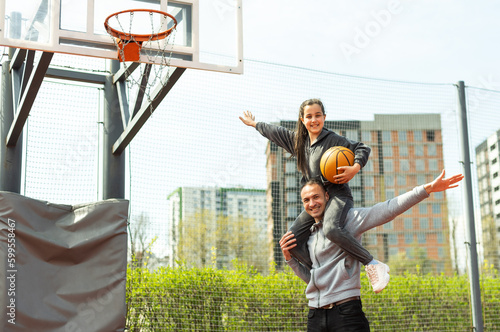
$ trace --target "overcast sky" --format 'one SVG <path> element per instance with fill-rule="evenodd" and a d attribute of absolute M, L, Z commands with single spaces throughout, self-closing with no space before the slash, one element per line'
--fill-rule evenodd
<path fill-rule="evenodd" d="M 500 3 L 496 1 L 428 0 L 410 1 L 388 0 L 353 1 L 349 0 L 321 1 L 287 0 L 243 0 L 244 44 L 245 58 L 347 74 L 397 80 L 438 83 L 454 83 L 462 79 L 467 84 L 500 91 L 500 44 L 497 39 L 500 34 Z"/>

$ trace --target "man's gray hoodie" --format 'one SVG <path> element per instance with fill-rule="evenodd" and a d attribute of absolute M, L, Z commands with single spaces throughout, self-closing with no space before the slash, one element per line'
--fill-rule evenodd
<path fill-rule="evenodd" d="M 310 270 L 293 258 L 287 262 L 296 274 L 307 283 L 306 296 L 309 301 L 309 306 L 317 308 L 355 296 L 360 296 L 360 290 L 361 286 L 360 277 L 361 264 L 341 250 L 337 245 L 326 238 L 323 230 L 322 223 L 316 223 L 312 228 L 312 232 L 307 243 L 313 264 Z M 411 191 L 384 202 L 377 204 L 370 208 L 353 208 L 349 210 L 344 228 L 353 234 L 359 242 L 363 233 L 375 227 L 385 224 L 429 196 L 423 185 L 415 188 Z"/>

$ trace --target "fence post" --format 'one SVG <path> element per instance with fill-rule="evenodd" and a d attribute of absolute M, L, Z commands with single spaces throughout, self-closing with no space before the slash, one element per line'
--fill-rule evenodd
<path fill-rule="evenodd" d="M 458 92 L 459 114 L 458 118 L 459 124 L 459 137 L 461 153 L 463 159 L 462 164 L 465 184 L 464 189 L 465 202 L 464 203 L 464 213 L 468 237 L 467 241 L 469 261 L 468 260 L 471 297 L 472 316 L 473 324 L 473 330 L 483 332 L 483 321 L 480 288 L 479 272 L 477 248 L 473 204 L 473 196 L 470 153 L 468 129 L 465 90 L 463 80 L 457 83 Z"/>

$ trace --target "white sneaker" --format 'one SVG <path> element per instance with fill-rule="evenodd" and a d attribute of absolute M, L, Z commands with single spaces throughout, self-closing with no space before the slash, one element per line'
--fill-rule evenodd
<path fill-rule="evenodd" d="M 375 293 L 379 293 L 386 287 L 389 282 L 390 278 L 389 272 L 390 270 L 389 266 L 377 260 L 378 264 L 369 264 L 365 266 L 365 269 L 370 282 Z"/>

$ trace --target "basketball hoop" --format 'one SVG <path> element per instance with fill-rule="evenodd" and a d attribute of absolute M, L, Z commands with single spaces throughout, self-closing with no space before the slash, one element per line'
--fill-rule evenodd
<path fill-rule="evenodd" d="M 115 37 L 115 42 L 118 49 L 118 61 L 125 62 L 131 61 L 135 62 L 140 60 L 140 54 L 143 43 L 162 40 L 170 35 L 177 25 L 177 21 L 174 16 L 162 11 L 150 9 L 130 9 L 114 13 L 108 16 L 105 20 L 104 25 L 106 30 L 111 36 Z M 139 16 L 147 17 L 150 24 L 149 27 L 143 22 L 146 20 L 133 20 Z"/>
<path fill-rule="evenodd" d="M 117 12 L 108 16 L 105 20 L 104 25 L 106 30 L 112 38 L 118 50 L 118 58 L 125 73 L 125 80 L 127 88 L 127 98 L 130 106 L 133 101 L 136 106 L 132 106 L 134 114 L 145 101 L 149 103 L 153 112 L 152 102 L 157 96 L 157 87 L 164 87 L 168 84 L 172 71 L 170 67 L 170 61 L 173 54 L 173 48 L 175 35 L 174 31 L 177 26 L 177 21 L 174 16 L 162 11 L 150 9 L 130 9 Z"/>

